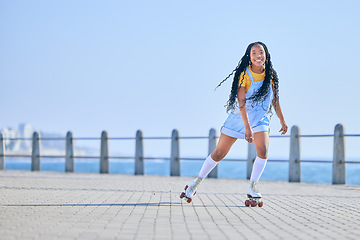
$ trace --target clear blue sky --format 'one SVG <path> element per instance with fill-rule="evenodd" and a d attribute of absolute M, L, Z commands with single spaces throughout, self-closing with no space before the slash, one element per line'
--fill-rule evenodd
<path fill-rule="evenodd" d="M 23 122 L 31 123 L 35 128 L 45 131 L 65 134 L 70 129 L 77 137 L 100 136 L 101 130 L 107 130 L 110 136 L 134 136 L 137 129 L 143 129 L 145 136 L 169 136 L 173 128 L 177 128 L 183 136 L 205 136 L 212 127 L 219 130 L 227 115 L 224 107 L 230 91 L 231 80 L 214 92 L 218 83 L 234 69 L 249 43 L 260 40 L 267 44 L 280 79 L 280 101 L 288 126 L 299 125 L 303 134 L 315 134 L 332 133 L 336 123 L 343 123 L 347 133 L 359 133 L 359 77 L 358 73 L 360 32 L 359 1 L 235 1 L 153 1 L 125 0 L 121 1 L 57 0 L 18 0 L 14 1 L 0 0 L 0 76 L 1 86 L 0 103 L 1 109 L 0 128 L 14 127 Z M 273 117 L 271 125 L 273 135 L 281 128 L 278 119 Z M 354 152 L 360 140 L 350 140 L 349 152 Z M 315 153 L 315 148 L 308 148 Z"/>

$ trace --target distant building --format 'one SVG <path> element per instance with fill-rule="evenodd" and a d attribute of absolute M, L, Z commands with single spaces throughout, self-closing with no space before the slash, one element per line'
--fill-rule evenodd
<path fill-rule="evenodd" d="M 11 128 L 5 128 L 3 131 L 5 139 L 4 143 L 5 145 L 5 149 L 7 149 L 13 151 L 19 151 L 21 148 L 21 140 L 15 138 L 19 138 L 21 137 L 19 131 L 16 130 Z"/>
<path fill-rule="evenodd" d="M 18 151 L 23 150 L 27 151 L 31 150 L 32 144 L 32 140 L 31 142 L 33 131 L 34 131 L 31 125 L 29 124 L 20 124 L 18 130 L 11 128 L 6 128 L 2 130 L 4 134 L 5 139 L 4 144 L 5 142 L 5 149 L 11 151 Z M 25 138 L 30 140 L 21 140 Z"/>
<path fill-rule="evenodd" d="M 4 143 L 6 151 L 15 152 L 31 152 L 32 148 L 32 139 L 34 131 L 36 131 L 31 125 L 26 123 L 19 124 L 18 130 L 10 127 L 4 129 L 0 129 L 4 134 Z M 65 151 L 65 135 L 54 133 L 49 133 L 41 131 L 40 136 L 43 140 L 40 141 L 41 147 L 41 151 Z M 81 155 L 86 155 L 86 153 L 92 154 L 94 150 L 90 148 L 78 146 L 76 150 L 76 154 Z M 63 154 L 65 153 L 60 153 L 56 152 L 55 155 Z"/>
<path fill-rule="evenodd" d="M 61 141 L 53 141 L 45 140 L 41 141 L 41 147 L 44 148 L 52 149 L 65 150 L 65 135 L 63 135 L 55 133 L 48 133 L 41 131 L 40 134 L 41 138 L 43 138 L 64 139 Z"/>
<path fill-rule="evenodd" d="M 31 125 L 29 124 L 20 124 L 19 127 L 19 131 L 21 138 L 30 139 L 32 139 L 32 136 L 34 131 Z M 32 142 L 29 140 L 23 140 L 22 139 L 20 148 L 23 150 L 30 150 L 32 146 Z"/>

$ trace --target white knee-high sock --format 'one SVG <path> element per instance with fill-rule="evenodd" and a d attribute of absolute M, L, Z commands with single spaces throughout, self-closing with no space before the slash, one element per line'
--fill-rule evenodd
<path fill-rule="evenodd" d="M 211 157 L 211 155 L 209 155 L 204 162 L 201 169 L 199 173 L 199 177 L 201 178 L 205 178 L 210 172 L 217 164 L 219 162 L 214 161 Z"/>
<path fill-rule="evenodd" d="M 266 165 L 267 161 L 267 159 L 263 159 L 258 157 L 256 157 L 255 162 L 254 162 L 252 171 L 250 179 L 252 181 L 258 181 L 260 178 Z"/>

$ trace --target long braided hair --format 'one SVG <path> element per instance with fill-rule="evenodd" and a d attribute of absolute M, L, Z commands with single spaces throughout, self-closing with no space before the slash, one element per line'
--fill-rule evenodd
<path fill-rule="evenodd" d="M 237 66 L 225 79 L 220 82 L 216 88 L 220 87 L 220 86 L 234 74 L 231 91 L 229 98 L 226 105 L 226 111 L 228 112 L 235 108 L 237 95 L 241 87 L 239 87 L 239 81 L 243 84 L 246 68 L 251 65 L 250 54 L 251 48 L 255 45 L 259 45 L 263 46 L 266 55 L 265 68 L 265 78 L 261 87 L 250 97 L 246 99 L 246 101 L 251 100 L 253 104 L 257 104 L 262 102 L 266 99 L 270 92 L 271 85 L 271 81 L 273 82 L 274 90 L 274 102 L 276 103 L 279 98 L 279 80 L 276 72 L 273 68 L 269 51 L 264 43 L 258 41 L 250 44 L 247 48 L 244 55 L 239 62 Z M 244 72 L 241 80 L 240 79 L 240 75 Z M 271 112 L 271 107 L 269 111 Z"/>

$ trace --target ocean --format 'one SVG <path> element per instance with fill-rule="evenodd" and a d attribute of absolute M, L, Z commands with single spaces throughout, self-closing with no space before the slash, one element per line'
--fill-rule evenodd
<path fill-rule="evenodd" d="M 302 172 L 301 177 L 302 182 L 331 184 L 332 180 L 332 163 L 301 163 Z M 218 172 L 218 178 L 246 179 L 246 162 L 230 161 L 224 161 L 219 163 Z M 283 181 L 288 181 L 288 163 L 284 162 L 277 162 L 269 161 L 260 180 Z M 170 176 L 170 162 L 165 160 L 146 160 L 144 170 L 146 175 L 151 175 Z M 111 174 L 134 174 L 134 160 L 110 160 L 109 170 Z M 82 173 L 99 173 L 100 166 L 98 160 L 86 160 L 82 159 L 75 161 L 75 172 Z M 65 161 L 62 159 L 44 159 L 41 159 L 41 171 L 65 172 Z M 181 161 L 180 176 L 196 176 L 201 168 L 203 161 L 187 161 Z M 346 184 L 360 185 L 360 164 L 346 164 Z M 6 161 L 5 170 L 17 170 L 30 171 L 31 167 L 31 161 L 26 159 L 12 159 Z"/>

